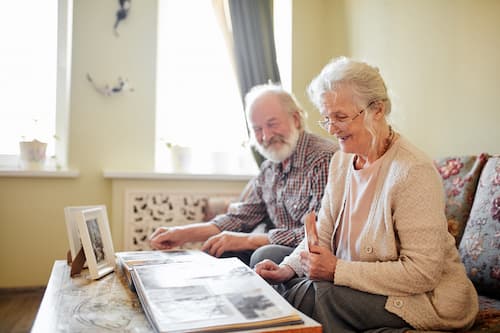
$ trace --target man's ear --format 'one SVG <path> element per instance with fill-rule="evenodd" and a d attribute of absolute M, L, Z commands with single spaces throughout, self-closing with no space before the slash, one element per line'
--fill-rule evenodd
<path fill-rule="evenodd" d="M 300 116 L 298 112 L 296 111 L 295 111 L 292 116 L 294 121 L 294 124 L 297 129 L 301 129 L 300 126 L 301 126 L 300 123 L 301 123 L 300 120 Z"/>

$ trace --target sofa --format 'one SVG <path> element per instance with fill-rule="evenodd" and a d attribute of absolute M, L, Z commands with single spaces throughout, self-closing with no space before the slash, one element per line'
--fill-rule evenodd
<path fill-rule="evenodd" d="M 442 178 L 446 203 L 445 210 L 449 231 L 455 238 L 456 244 L 469 277 L 478 291 L 480 308 L 474 325 L 468 332 L 500 332 L 500 155 L 493 156 L 484 153 L 474 156 L 453 156 L 434 160 L 435 165 Z M 231 202 L 244 200 L 248 189 L 248 185 L 239 198 L 210 198 L 204 207 L 204 221 L 208 221 L 216 215 L 231 209 Z M 201 243 L 193 247 L 198 249 Z"/>
<path fill-rule="evenodd" d="M 491 156 L 484 153 L 476 156 L 455 156 L 434 160 L 436 167 L 442 178 L 446 200 L 445 213 L 447 218 L 449 231 L 455 238 L 456 244 L 468 275 L 478 292 L 480 309 L 474 325 L 468 332 L 500 332 L 500 156 Z"/>

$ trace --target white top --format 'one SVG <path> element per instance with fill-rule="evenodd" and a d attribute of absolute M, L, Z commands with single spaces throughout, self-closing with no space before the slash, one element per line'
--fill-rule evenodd
<path fill-rule="evenodd" d="M 366 168 L 355 170 L 353 163 L 351 166 L 351 171 L 349 180 L 348 193 L 345 204 L 345 208 L 341 220 L 340 224 L 335 235 L 335 242 L 336 256 L 340 259 L 351 261 L 359 261 L 361 249 L 361 237 L 362 231 L 366 224 L 369 215 L 370 207 L 376 188 L 376 183 L 382 160 L 385 154 Z"/>

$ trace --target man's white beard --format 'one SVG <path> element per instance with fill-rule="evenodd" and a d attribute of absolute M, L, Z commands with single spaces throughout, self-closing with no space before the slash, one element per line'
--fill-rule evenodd
<path fill-rule="evenodd" d="M 300 136 L 300 132 L 297 128 L 293 127 L 292 131 L 287 139 L 280 135 L 276 135 L 271 138 L 268 142 L 262 144 L 256 143 L 256 147 L 260 154 L 262 154 L 265 158 L 270 160 L 276 163 L 282 162 L 286 159 L 292 155 L 295 150 Z M 281 142 L 283 143 L 282 147 L 277 149 L 273 147 L 270 143 L 274 142 Z"/>

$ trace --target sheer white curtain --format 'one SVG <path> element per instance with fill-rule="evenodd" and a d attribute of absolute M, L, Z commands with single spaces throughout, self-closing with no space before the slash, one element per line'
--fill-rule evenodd
<path fill-rule="evenodd" d="M 36 139 L 49 141 L 48 154 L 53 155 L 54 149 L 52 139 L 55 134 L 56 116 L 56 100 L 58 17 L 58 1 L 7 1 L 0 11 L 0 90 L 1 97 L 0 102 L 0 155 L 19 155 L 19 141 Z"/>
<path fill-rule="evenodd" d="M 248 148 L 243 150 L 242 146 L 248 139 L 242 104 L 235 75 L 223 36 L 219 28 L 211 1 L 185 0 L 161 0 L 159 6 L 158 59 L 156 129 L 156 169 L 161 170 L 173 167 L 171 153 L 167 146 L 182 146 L 189 152 L 189 161 L 182 161 L 185 165 L 183 171 L 204 173 L 221 171 L 230 172 L 246 172 L 248 163 L 252 163 Z M 216 163 L 227 163 L 222 167 Z M 222 161 L 224 155 L 228 160 Z"/>

